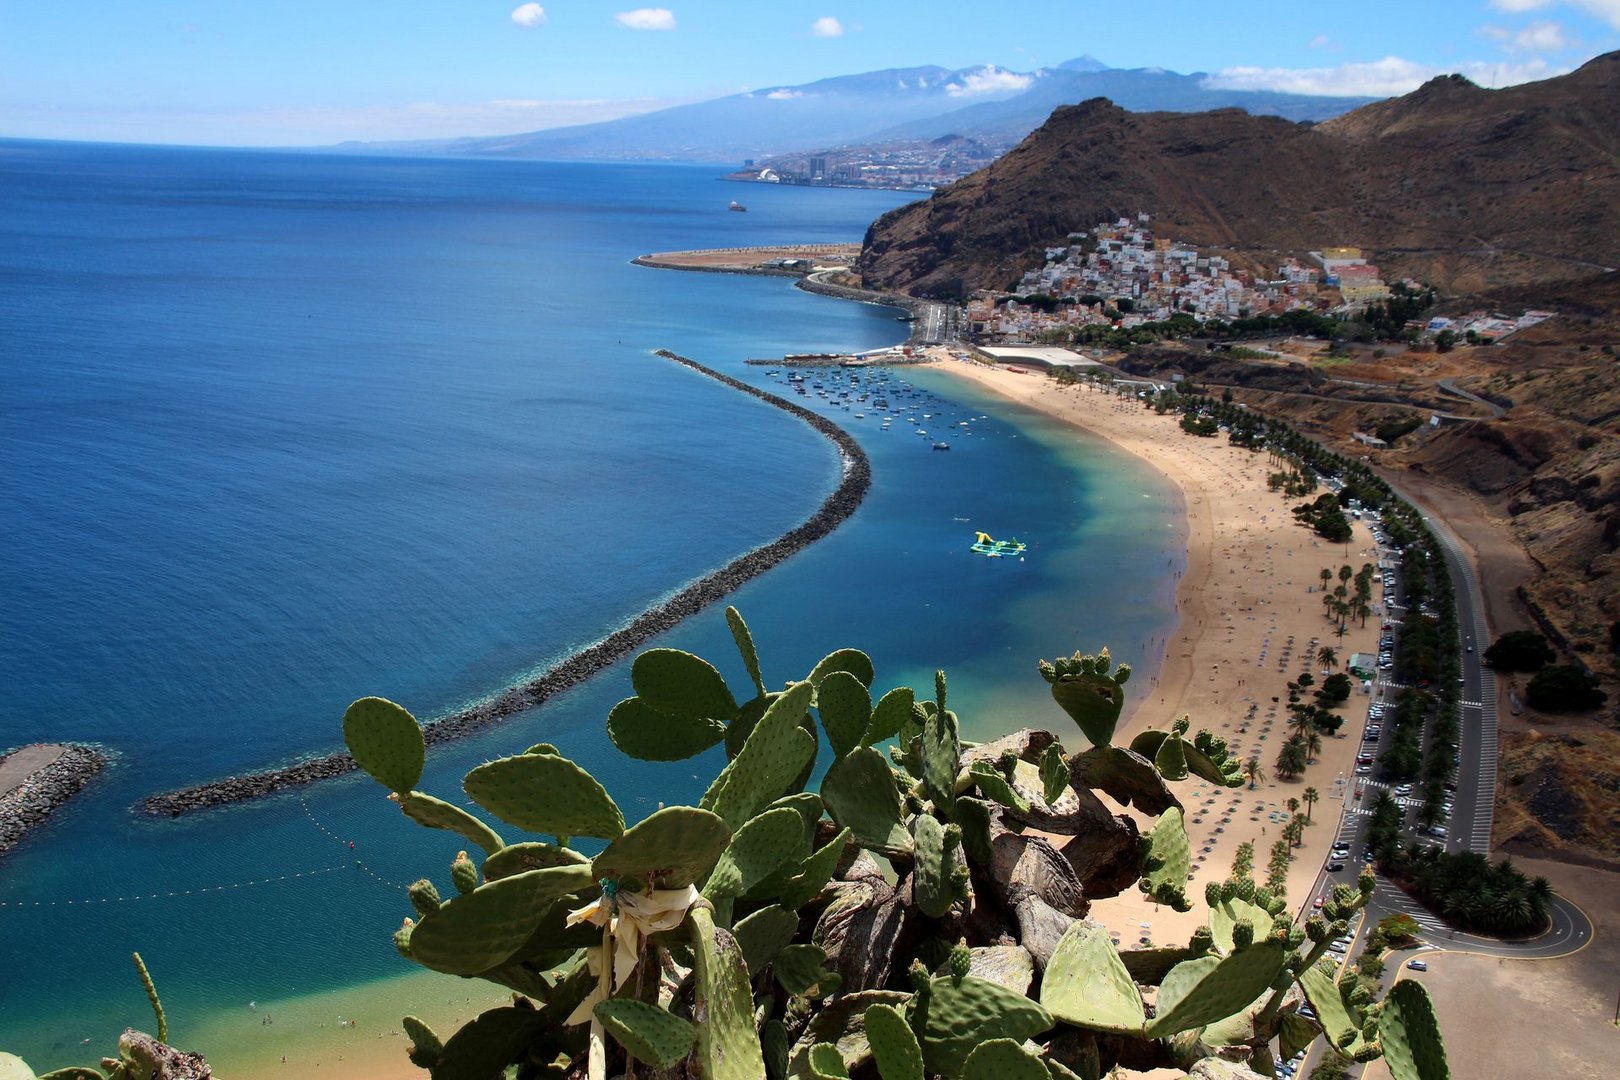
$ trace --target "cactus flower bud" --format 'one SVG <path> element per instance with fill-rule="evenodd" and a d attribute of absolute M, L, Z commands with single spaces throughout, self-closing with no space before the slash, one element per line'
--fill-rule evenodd
<path fill-rule="evenodd" d="M 412 883 L 407 889 L 408 897 L 418 914 L 425 916 L 439 909 L 442 900 L 436 888 L 430 880 L 424 878 Z"/>
<path fill-rule="evenodd" d="M 464 895 L 473 891 L 478 885 L 478 870 L 468 856 L 467 852 L 463 850 L 458 853 L 451 866 L 452 881 L 458 892 Z"/>

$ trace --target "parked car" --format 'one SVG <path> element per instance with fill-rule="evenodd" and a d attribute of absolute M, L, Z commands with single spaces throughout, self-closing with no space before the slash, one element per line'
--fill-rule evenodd
<path fill-rule="evenodd" d="M 1346 864 L 1340 861 L 1336 861 L 1329 864 L 1327 868 L 1328 872 L 1337 872 L 1342 871 L 1346 868 Z"/>
<path fill-rule="evenodd" d="M 1406 965 L 1409 969 L 1422 972 L 1428 970 L 1426 962 L 1423 960 L 1414 958 L 1408 961 Z"/>

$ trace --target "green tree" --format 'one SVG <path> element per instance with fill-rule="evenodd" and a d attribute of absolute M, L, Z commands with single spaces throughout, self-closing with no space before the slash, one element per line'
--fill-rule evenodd
<path fill-rule="evenodd" d="M 1493 668 L 1504 671 L 1535 672 L 1557 660 L 1557 655 L 1543 635 L 1532 631 L 1510 631 L 1502 635 L 1485 650 L 1484 657 Z"/>
<path fill-rule="evenodd" d="M 1306 819 L 1308 823 L 1310 822 L 1312 809 L 1319 800 L 1320 796 L 1318 790 L 1314 787 L 1307 787 L 1302 794 L 1302 798 L 1306 808 Z"/>
<path fill-rule="evenodd" d="M 1324 645 L 1317 650 L 1317 657 L 1318 661 L 1323 667 L 1330 668 L 1337 666 L 1338 659 L 1336 650 L 1330 646 Z"/>
<path fill-rule="evenodd" d="M 1243 767 L 1243 774 L 1249 781 L 1249 789 L 1254 790 L 1258 782 L 1264 782 L 1266 775 L 1257 752 L 1247 760 Z"/>
<path fill-rule="evenodd" d="M 1531 706 L 1539 710 L 1554 712 L 1572 712 L 1592 710 L 1603 706 L 1608 695 L 1599 688 L 1597 677 L 1574 665 L 1552 665 L 1541 669 L 1530 682 L 1527 688 L 1527 697 Z"/>

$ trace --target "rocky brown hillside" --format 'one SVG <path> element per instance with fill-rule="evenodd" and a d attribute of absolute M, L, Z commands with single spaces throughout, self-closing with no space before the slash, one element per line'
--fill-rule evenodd
<path fill-rule="evenodd" d="M 1270 262 L 1273 254 L 1346 244 L 1370 249 L 1385 269 L 1431 281 L 1450 292 L 1480 292 L 1492 286 L 1585 275 L 1620 264 L 1620 53 L 1610 53 L 1565 76 L 1502 90 L 1483 90 L 1459 76 L 1440 78 L 1401 98 L 1369 105 L 1317 126 L 1228 110 L 1197 114 L 1127 112 L 1102 98 L 1058 110 L 1020 146 L 989 167 L 873 223 L 858 267 L 869 285 L 926 296 L 959 297 L 981 288 L 1004 289 L 1070 232 L 1142 210 L 1153 214 L 1160 234 Z"/>

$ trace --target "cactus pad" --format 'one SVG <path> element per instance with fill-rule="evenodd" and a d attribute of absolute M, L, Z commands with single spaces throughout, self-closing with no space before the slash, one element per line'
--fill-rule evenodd
<path fill-rule="evenodd" d="M 607 731 L 615 746 L 628 756 L 642 760 L 657 761 L 682 760 L 696 755 L 721 741 L 725 737 L 726 725 L 722 721 L 706 716 L 680 715 L 658 711 L 642 697 L 631 697 L 618 702 L 609 713 Z"/>
<path fill-rule="evenodd" d="M 1389 992 L 1378 1015 L 1378 1036 L 1392 1080 L 1449 1080 L 1451 1075 L 1440 1030 L 1428 992 L 1422 984 L 1411 980 L 1400 980 Z"/>
<path fill-rule="evenodd" d="M 1051 1075 L 1042 1060 L 1026 1051 L 1019 1040 L 1002 1038 L 988 1040 L 977 1045 L 968 1056 L 963 1066 L 962 1080 L 1051 1080 Z"/>
<path fill-rule="evenodd" d="M 1052 664 L 1041 661 L 1041 674 L 1051 685 L 1052 697 L 1076 723 L 1095 747 L 1105 747 L 1110 745 L 1124 702 L 1123 686 L 1130 676 L 1130 667 L 1121 664 L 1111 675 L 1109 651 L 1105 648 L 1095 656 L 1076 653 L 1070 658 L 1060 658 Z"/>
<path fill-rule="evenodd" d="M 870 747 L 860 747 L 833 763 L 822 783 L 822 796 L 834 821 L 851 830 L 858 844 L 871 850 L 886 854 L 909 854 L 912 847 L 911 837 L 903 823 L 901 797 L 889 765 L 880 752 Z"/>
<path fill-rule="evenodd" d="M 668 889 L 680 888 L 707 879 L 731 839 L 731 832 L 714 813 L 693 807 L 675 806 L 658 810 L 617 837 L 592 862 L 592 878 L 618 880 L 622 887 L 633 885 L 653 886 Z"/>
<path fill-rule="evenodd" d="M 445 1044 L 434 1069 L 436 1075 L 447 1077 L 498 1076 L 503 1074 L 506 1066 L 522 1060 L 532 1040 L 546 1029 L 545 1015 L 532 1009 L 507 1006 L 488 1010 L 461 1027 Z"/>
<path fill-rule="evenodd" d="M 1151 1039 L 1197 1028 L 1235 1014 L 1252 1002 L 1272 984 L 1288 958 L 1288 950 L 1282 942 L 1267 940 L 1222 958 L 1208 956 L 1179 964 L 1167 974 L 1158 994 L 1156 1016 L 1147 1024 L 1146 1033 Z"/>
<path fill-rule="evenodd" d="M 1142 997 L 1104 927 L 1077 920 L 1064 934 L 1046 967 L 1040 995 L 1041 1004 L 1056 1018 L 1080 1027 L 1123 1034 L 1136 1034 L 1142 1031 L 1146 1018 Z"/>
<path fill-rule="evenodd" d="M 1055 805 L 1070 788 L 1070 770 L 1060 744 L 1054 743 L 1045 748 L 1039 763 L 1039 773 L 1043 787 L 1043 800 L 1050 805 Z"/>
<path fill-rule="evenodd" d="M 1329 1042 L 1340 1048 L 1351 1047 L 1360 1040 L 1361 1019 L 1352 1013 L 1331 975 L 1319 967 L 1314 966 L 1299 974 L 1298 983 L 1310 1003 Z"/>
<path fill-rule="evenodd" d="M 593 1013 L 602 1024 L 605 1031 L 638 1060 L 647 1062 L 660 1070 L 672 1068 L 690 1053 L 697 1037 L 697 1029 L 690 1022 L 654 1005 L 631 999 L 611 999 L 597 1003 Z"/>
<path fill-rule="evenodd" d="M 442 1041 L 430 1026 L 415 1016 L 407 1016 L 402 1019 L 402 1027 L 411 1044 L 407 1052 L 410 1060 L 419 1067 L 431 1070 L 437 1062 L 444 1049 Z"/>
<path fill-rule="evenodd" d="M 737 705 L 719 672 L 706 661 L 690 653 L 675 649 L 655 648 L 640 653 L 632 663 L 631 680 L 638 696 L 658 712 L 689 718 L 698 717 L 727 722 L 737 713 Z"/>
<path fill-rule="evenodd" d="M 957 719 L 952 712 L 936 707 L 929 714 L 925 722 L 920 742 L 922 760 L 922 778 L 929 797 L 937 808 L 948 817 L 952 814 L 955 792 L 955 785 L 960 769 L 961 750 Z"/>
<path fill-rule="evenodd" d="M 1027 814 L 1030 810 L 1030 804 L 991 762 L 979 760 L 973 762 L 968 771 L 968 777 L 983 796 L 1018 813 Z"/>
<path fill-rule="evenodd" d="M 625 831 L 622 813 L 605 790 L 584 768 L 561 756 L 527 754 L 493 760 L 475 768 L 463 780 L 463 787 L 470 798 L 502 820 L 531 832 L 552 834 L 560 837 L 582 835 L 612 840 Z"/>
<path fill-rule="evenodd" d="M 913 892 L 918 907 L 924 914 L 934 918 L 942 917 L 948 912 L 956 896 L 951 883 L 951 875 L 956 866 L 955 851 L 957 843 L 947 843 L 945 830 L 931 814 L 924 813 L 914 816 L 912 827 L 915 849 L 913 880 Z M 958 841 L 960 834 L 959 829 L 953 836 Z"/>
<path fill-rule="evenodd" d="M 693 976 L 698 1005 L 706 1011 L 706 1021 L 698 1027 L 698 1060 L 705 1080 L 757 1080 L 766 1073 L 762 1050 L 753 1017 L 753 1002 L 748 973 L 735 939 L 727 932 L 715 927 L 710 910 L 701 903 L 692 907 L 689 918 L 693 931 Z"/>
<path fill-rule="evenodd" d="M 844 671 L 852 675 L 864 686 L 870 687 L 875 674 L 874 667 L 868 654 L 855 649 L 840 649 L 823 658 L 815 667 L 806 680 L 817 687 L 826 676 L 835 671 Z"/>
<path fill-rule="evenodd" d="M 783 807 L 767 811 L 747 821 L 733 835 L 720 857 L 703 890 L 704 895 L 712 901 L 741 896 L 767 876 L 786 864 L 799 861 L 808 854 L 801 815 L 794 808 Z"/>
<path fill-rule="evenodd" d="M 894 738 L 911 719 L 915 696 L 912 688 L 900 687 L 889 691 L 873 706 L 869 725 L 861 740 L 862 744 L 870 746 Z"/>
<path fill-rule="evenodd" d="M 1070 758 L 1070 767 L 1079 782 L 1085 786 L 1100 790 L 1124 806 L 1133 806 L 1142 813 L 1156 815 L 1173 805 L 1180 805 L 1179 800 L 1172 794 L 1150 759 L 1120 747 L 1094 747 Z"/>
<path fill-rule="evenodd" d="M 848 671 L 833 671 L 823 678 L 817 688 L 816 701 L 822 724 L 835 757 L 841 757 L 860 744 L 872 720 L 870 695 L 867 687 Z"/>
<path fill-rule="evenodd" d="M 574 850 L 540 842 L 530 842 L 508 845 L 486 858 L 482 866 L 483 877 L 491 881 L 528 870 L 567 865 L 589 865 L 590 859 Z"/>
<path fill-rule="evenodd" d="M 584 866 L 561 866 L 529 871 L 486 883 L 472 892 L 450 900 L 418 922 L 410 934 L 411 957 L 426 967 L 449 974 L 475 975 L 506 960 L 527 942 L 539 919 L 554 900 L 592 885 L 592 869 Z"/>
<path fill-rule="evenodd" d="M 875 1004 L 868 1008 L 864 1017 L 865 1034 L 883 1080 L 924 1080 L 924 1069 L 921 1047 L 900 1010 L 891 1005 Z"/>
<path fill-rule="evenodd" d="M 973 1048 L 987 1039 L 1007 1038 L 1021 1041 L 1052 1027 L 1053 1016 L 1031 999 L 992 982 L 971 975 L 958 981 L 948 977 L 932 979 L 928 994 L 914 994 L 907 1006 L 907 1019 L 913 1030 L 918 1033 L 928 1071 L 956 1077 Z"/>
<path fill-rule="evenodd" d="M 402 793 L 411 791 L 420 779 L 425 761 L 425 741 L 419 724 L 409 712 L 397 704 L 379 697 L 367 697 L 356 700 L 346 710 L 343 721 L 344 739 L 350 753 L 361 768 L 391 791 Z"/>
<path fill-rule="evenodd" d="M 757 910 L 735 924 L 733 933 L 751 976 L 757 976 L 772 962 L 780 950 L 790 944 L 797 931 L 799 921 L 796 912 L 776 904 Z"/>
<path fill-rule="evenodd" d="M 794 685 L 772 700 L 740 749 L 704 794 L 699 806 L 717 813 L 734 831 L 766 805 L 783 795 L 815 756 L 816 738 L 801 726 L 813 694 L 813 686 L 806 681 Z"/>
<path fill-rule="evenodd" d="M 766 687 L 762 677 L 756 647 L 750 631 L 741 615 L 735 607 L 727 606 L 725 615 L 731 634 L 759 696 L 766 694 Z"/>
<path fill-rule="evenodd" d="M 1164 812 L 1148 835 L 1148 853 L 1144 865 L 1145 872 L 1141 882 L 1143 891 L 1156 900 L 1183 912 L 1191 909 L 1185 895 L 1185 884 L 1191 868 L 1190 848 L 1180 807 L 1171 807 Z"/>
<path fill-rule="evenodd" d="M 832 878 L 845 849 L 851 841 L 853 834 L 850 829 L 844 827 L 834 838 L 803 861 L 797 873 L 788 878 L 778 893 L 778 899 L 783 906 L 791 910 L 801 908 L 821 892 Z"/>
<path fill-rule="evenodd" d="M 403 813 L 419 824 L 456 833 L 482 848 L 486 853 L 492 855 L 506 846 L 503 840 L 486 824 L 465 810 L 432 796 L 412 791 L 398 795 L 397 800 Z"/>
<path fill-rule="evenodd" d="M 773 968 L 777 981 L 791 994 L 798 997 L 821 998 L 835 992 L 841 982 L 841 977 L 826 968 L 827 955 L 820 947 L 812 944 L 790 944 L 779 951 L 773 962 Z"/>
<path fill-rule="evenodd" d="M 1186 779 L 1189 773 L 1185 751 L 1186 744 L 1179 734 L 1171 733 L 1161 744 L 1154 758 L 1155 769 L 1167 780 L 1178 781 Z"/>
<path fill-rule="evenodd" d="M 808 1058 L 811 1080 L 849 1080 L 849 1074 L 841 1053 L 835 1044 L 827 1043 L 817 1043 L 810 1046 Z"/>

